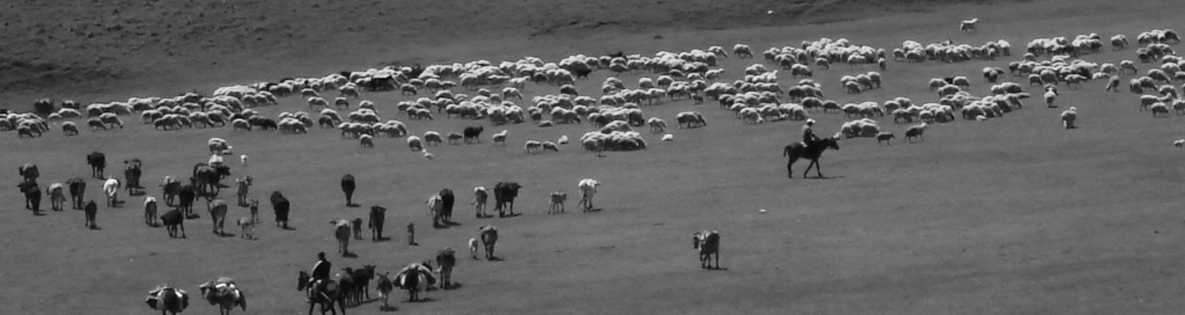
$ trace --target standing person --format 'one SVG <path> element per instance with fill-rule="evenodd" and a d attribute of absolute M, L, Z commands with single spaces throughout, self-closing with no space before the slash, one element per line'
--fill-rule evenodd
<path fill-rule="evenodd" d="M 815 119 L 807 119 L 803 127 L 802 139 L 804 146 L 809 146 L 813 143 L 820 139 L 814 134 L 813 127 L 815 123 Z"/>

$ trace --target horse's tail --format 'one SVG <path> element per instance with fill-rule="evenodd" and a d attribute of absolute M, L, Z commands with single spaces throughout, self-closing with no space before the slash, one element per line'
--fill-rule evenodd
<path fill-rule="evenodd" d="M 790 154 L 792 150 L 792 145 L 786 145 L 784 148 L 783 152 L 783 156 L 787 158 Z"/>

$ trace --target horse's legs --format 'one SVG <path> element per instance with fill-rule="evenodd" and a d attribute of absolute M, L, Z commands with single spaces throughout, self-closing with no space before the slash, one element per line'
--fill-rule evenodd
<path fill-rule="evenodd" d="M 821 178 L 824 176 L 821 173 L 821 162 L 820 164 L 817 160 L 815 161 L 814 161 L 816 168 L 817 176 Z"/>

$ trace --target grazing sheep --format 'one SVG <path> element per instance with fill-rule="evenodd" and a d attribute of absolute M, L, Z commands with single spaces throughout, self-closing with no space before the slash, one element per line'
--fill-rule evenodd
<path fill-rule="evenodd" d="M 1148 107 L 1152 113 L 1153 117 L 1158 117 L 1160 114 L 1169 115 L 1169 110 L 1168 106 L 1161 102 L 1157 102 Z"/>
<path fill-rule="evenodd" d="M 423 158 L 427 160 L 433 160 L 435 157 L 435 155 L 425 150 L 423 152 Z"/>
<path fill-rule="evenodd" d="M 652 133 L 661 133 L 666 129 L 667 125 L 663 119 L 656 117 L 650 117 L 646 122 L 651 128 Z"/>
<path fill-rule="evenodd" d="M 976 31 L 976 27 L 978 20 L 978 18 L 971 18 L 973 19 L 965 20 L 961 21 L 960 28 L 961 32 L 967 32 Z"/>
<path fill-rule="evenodd" d="M 542 142 L 535 140 L 527 140 L 524 145 L 524 149 L 526 153 L 531 154 L 542 150 Z"/>
<path fill-rule="evenodd" d="M 753 54 L 750 46 L 743 44 L 736 44 L 733 49 L 735 55 L 739 58 L 753 58 Z"/>
<path fill-rule="evenodd" d="M 1076 116 L 1076 107 L 1072 106 L 1070 108 L 1062 112 L 1060 116 L 1063 123 L 1064 129 L 1072 129 L 1076 128 L 1075 124 Z"/>
<path fill-rule="evenodd" d="M 61 124 L 61 128 L 63 132 L 66 136 L 70 136 L 77 135 L 79 134 L 79 130 L 76 124 L 75 123 L 70 121 L 66 121 Z"/>
<path fill-rule="evenodd" d="M 409 136 L 406 140 L 407 143 L 412 152 L 416 152 L 423 151 L 423 146 L 422 141 L 419 137 L 415 136 Z"/>
<path fill-rule="evenodd" d="M 542 151 L 549 151 L 558 152 L 558 146 L 556 143 L 549 141 L 544 141 L 541 143 L 541 147 Z"/>
<path fill-rule="evenodd" d="M 462 134 L 454 132 L 452 132 L 448 134 L 447 139 L 448 143 L 455 145 L 460 144 L 463 138 L 464 138 Z"/>
<path fill-rule="evenodd" d="M 434 131 L 426 131 L 423 138 L 425 143 L 430 146 L 440 145 L 443 141 L 442 136 L 438 132 Z"/>
<path fill-rule="evenodd" d="M 493 143 L 498 144 L 498 143 L 505 144 L 508 134 L 508 130 L 503 130 L 497 133 L 496 133 L 491 136 L 492 140 Z"/>
<path fill-rule="evenodd" d="M 891 140 L 895 138 L 895 135 L 891 132 L 886 131 L 882 131 L 882 132 L 877 133 L 875 137 L 878 143 L 878 144 L 883 142 L 887 144 L 891 145 Z"/>
<path fill-rule="evenodd" d="M 1054 103 L 1057 94 L 1056 92 L 1052 90 L 1048 90 L 1043 95 L 1048 108 L 1053 108 L 1057 107 Z"/>
<path fill-rule="evenodd" d="M 1172 142 L 1173 146 L 1180 148 L 1185 147 L 1185 139 L 1178 139 Z"/>
<path fill-rule="evenodd" d="M 363 148 L 373 148 L 374 146 L 374 141 L 372 136 L 368 134 L 362 134 L 359 138 L 360 143 Z"/>
<path fill-rule="evenodd" d="M 557 140 L 557 144 L 561 145 L 565 145 L 569 143 L 569 138 L 565 135 L 561 135 Z"/>
<path fill-rule="evenodd" d="M 928 124 L 924 122 L 922 123 L 908 128 L 905 134 L 907 141 L 912 143 L 914 139 L 918 139 L 924 141 L 923 134 Z"/>
<path fill-rule="evenodd" d="M 673 134 L 665 134 L 661 137 L 661 141 L 666 142 L 670 142 L 674 140 L 674 138 Z"/>

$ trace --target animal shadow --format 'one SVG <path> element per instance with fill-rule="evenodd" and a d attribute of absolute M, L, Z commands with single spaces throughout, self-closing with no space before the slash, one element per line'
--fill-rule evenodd
<path fill-rule="evenodd" d="M 356 258 L 359 256 L 355 253 L 351 252 L 347 252 L 343 254 L 342 253 L 342 257 L 349 258 Z"/>
<path fill-rule="evenodd" d="M 398 307 L 394 306 L 380 306 L 379 310 L 381 311 L 379 312 L 393 312 L 398 311 Z"/>
<path fill-rule="evenodd" d="M 462 286 L 462 284 L 458 282 L 453 282 L 446 286 L 442 286 L 442 289 L 445 290 L 453 290 L 460 289 Z"/>
<path fill-rule="evenodd" d="M 191 213 L 191 214 L 186 215 L 186 219 L 190 219 L 191 220 L 200 218 L 200 215 L 199 215 L 195 213 Z"/>
<path fill-rule="evenodd" d="M 45 216 L 49 214 L 47 213 L 42 211 L 38 211 L 33 213 L 34 216 Z"/>
<path fill-rule="evenodd" d="M 591 209 L 585 210 L 582 212 L 599 212 L 605 210 L 602 208 L 595 208 Z"/>
<path fill-rule="evenodd" d="M 514 213 L 510 214 L 504 215 L 499 215 L 499 217 L 506 218 L 521 216 L 523 214 L 521 213 Z"/>
<path fill-rule="evenodd" d="M 822 177 L 805 177 L 805 179 L 823 180 L 840 179 L 844 178 L 846 176 L 824 176 Z"/>
<path fill-rule="evenodd" d="M 492 256 L 487 259 L 489 261 L 504 261 L 504 259 L 498 256 Z"/>
<path fill-rule="evenodd" d="M 102 228 L 96 225 L 92 225 L 88 227 L 88 229 L 93 230 L 102 230 Z"/>
<path fill-rule="evenodd" d="M 346 207 L 353 208 L 361 207 L 360 206 L 360 204 L 352 203 L 351 204 L 347 204 Z"/>
<path fill-rule="evenodd" d="M 224 232 L 219 232 L 215 234 L 222 238 L 225 238 L 237 236 L 236 234 Z"/>

